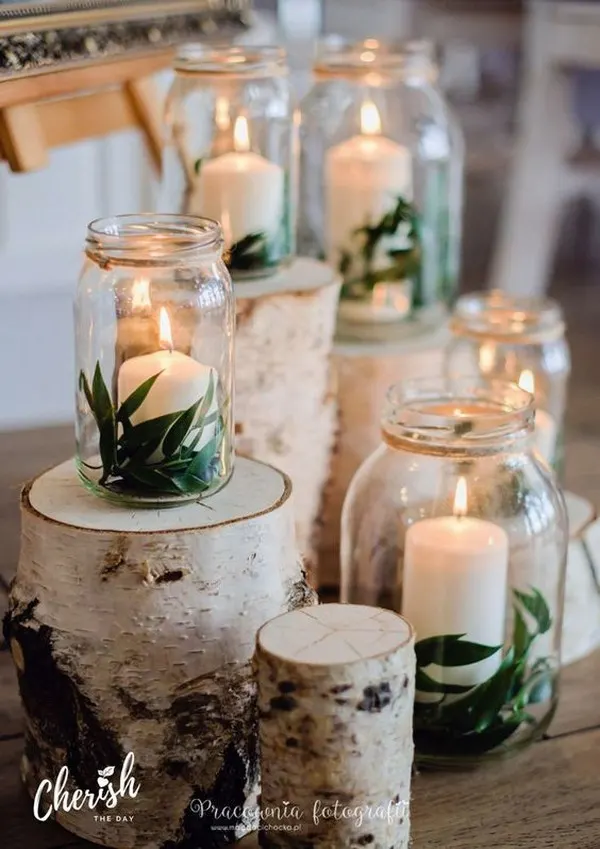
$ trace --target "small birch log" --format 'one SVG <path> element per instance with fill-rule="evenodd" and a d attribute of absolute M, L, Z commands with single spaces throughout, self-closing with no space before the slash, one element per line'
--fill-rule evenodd
<path fill-rule="evenodd" d="M 352 478 L 361 464 L 381 444 L 381 431 L 380 424 L 388 388 L 402 380 L 439 377 L 443 372 L 445 349 L 449 337 L 446 328 L 434 333 L 394 343 L 335 343 L 333 364 L 336 371 L 338 384 L 339 434 L 332 461 L 331 479 L 327 490 L 323 513 L 323 528 L 320 540 L 318 582 L 319 586 L 338 586 L 340 581 L 339 569 L 340 525 L 343 502 Z"/>
<path fill-rule="evenodd" d="M 413 753 L 412 722 L 415 676 L 414 636 L 410 623 L 391 611 L 359 605 L 329 604 L 280 616 L 262 627 L 257 637 L 256 664 L 259 690 L 260 750 L 262 776 L 260 845 L 274 849 L 326 849 L 368 846 L 372 849 L 407 849 L 409 842 L 409 798 Z"/>
<path fill-rule="evenodd" d="M 274 468 L 246 459 L 238 459 L 231 483 L 207 502 L 168 510 L 142 510 L 115 506 L 85 491 L 71 461 L 40 476 L 22 495 L 22 547 L 4 630 L 17 669 L 26 722 L 26 741 L 21 773 L 31 795 L 44 778 L 55 782 L 62 766 L 69 767 L 68 791 L 78 788 L 98 793 L 99 770 L 115 766 L 115 783 L 128 752 L 135 756 L 134 777 L 141 787 L 136 799 L 121 798 L 116 809 L 57 810 L 53 815 L 63 827 L 91 841 L 121 849 L 187 849 L 192 846 L 218 847 L 232 842 L 257 824 L 238 815 L 219 822 L 211 809 L 200 818 L 189 803 L 195 798 L 218 807 L 255 805 L 258 780 L 256 693 L 251 664 L 257 628 L 275 615 L 313 601 L 303 575 L 295 543 L 289 479 Z M 95 816 L 111 813 L 124 818 L 117 824 Z M 53 798 L 44 795 L 44 812 Z"/>
<path fill-rule="evenodd" d="M 330 463 L 337 425 L 337 407 L 331 360 L 339 287 L 337 276 L 327 265 L 310 259 L 297 259 L 289 268 L 274 276 L 260 280 L 236 283 L 237 324 L 236 347 L 236 445 L 242 453 L 273 464 L 287 473 L 293 482 L 297 537 L 300 550 L 309 565 L 314 565 L 324 490 L 330 476 Z"/>

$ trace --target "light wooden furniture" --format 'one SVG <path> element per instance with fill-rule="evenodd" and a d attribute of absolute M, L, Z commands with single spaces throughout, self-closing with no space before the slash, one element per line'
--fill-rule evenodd
<path fill-rule="evenodd" d="M 568 197 L 578 193 L 588 194 L 594 172 L 590 167 L 599 165 L 598 160 L 568 159 L 579 140 L 571 109 L 569 71 L 576 67 L 600 67 L 600 4 L 596 2 L 558 2 L 554 0 L 530 0 L 524 42 L 524 72 L 519 107 L 519 129 L 489 282 L 491 287 L 517 294 L 537 295 L 543 293 L 548 284 L 558 231 L 561 208 Z"/>
<path fill-rule="evenodd" d="M 138 128 L 143 134 L 155 169 L 160 170 L 162 129 L 161 100 L 150 75 L 171 66 L 172 50 L 168 49 L 151 55 L 128 58 L 40 75 L 0 81 L 0 157 L 6 160 L 13 171 L 26 172 L 45 167 L 52 148 L 130 128 Z"/>

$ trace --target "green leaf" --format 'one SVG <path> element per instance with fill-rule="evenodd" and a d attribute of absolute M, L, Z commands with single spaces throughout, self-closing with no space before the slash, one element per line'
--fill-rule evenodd
<path fill-rule="evenodd" d="M 149 378 L 137 387 L 120 406 L 116 414 L 117 421 L 123 423 L 129 420 L 133 414 L 137 411 L 146 398 L 157 379 L 162 374 L 164 370 L 161 371 Z"/>
<path fill-rule="evenodd" d="M 199 158 L 195 161 L 194 166 L 194 171 L 196 175 L 199 175 L 202 167 L 203 162 L 203 158 Z"/>
<path fill-rule="evenodd" d="M 170 428 L 164 440 L 163 449 L 165 456 L 170 457 L 183 447 L 184 441 L 191 428 L 196 416 L 202 400 L 198 399 L 193 405 L 186 410 L 178 417 Z"/>
<path fill-rule="evenodd" d="M 89 383 L 85 374 L 82 369 L 79 376 L 79 387 L 84 393 L 89 407 L 95 418 L 94 402 L 91 387 L 90 389 Z"/>
<path fill-rule="evenodd" d="M 246 236 L 232 245 L 227 254 L 226 259 L 226 263 L 231 271 L 248 271 L 257 270 L 267 267 L 272 264 L 269 254 L 269 244 L 266 234 L 262 233 L 254 233 Z"/>
<path fill-rule="evenodd" d="M 99 450 L 103 467 L 103 475 L 100 482 L 104 483 L 106 479 L 111 473 L 116 461 L 116 424 L 113 404 L 102 375 L 99 362 L 97 362 L 92 383 L 93 409 L 99 431 Z"/>
<path fill-rule="evenodd" d="M 440 710 L 440 720 L 442 724 L 467 732 L 474 731 L 480 732 L 485 730 L 492 724 L 507 701 L 515 671 L 514 649 L 511 647 L 495 674 L 485 681 L 475 687 L 467 694 L 445 704 Z"/>
<path fill-rule="evenodd" d="M 472 689 L 472 686 L 464 686 L 455 684 L 443 683 L 435 680 L 424 672 L 421 668 L 417 667 L 416 674 L 416 690 L 421 692 L 445 694 L 461 694 L 467 692 Z"/>
<path fill-rule="evenodd" d="M 521 719 L 512 717 L 506 719 L 500 718 L 498 722 L 491 726 L 483 732 L 474 732 L 465 734 L 453 733 L 451 729 L 422 727 L 416 724 L 414 734 L 415 745 L 420 753 L 450 756 L 460 756 L 465 757 L 477 755 L 494 749 L 515 733 L 521 724 Z"/>
<path fill-rule="evenodd" d="M 463 640 L 464 634 L 437 636 L 427 638 L 416 643 L 415 650 L 418 667 L 425 667 L 432 663 L 446 667 L 452 667 L 470 665 L 485 659 L 497 653 L 503 646 L 487 646 Z"/>
<path fill-rule="evenodd" d="M 550 628 L 552 624 L 552 620 L 548 606 L 541 593 L 537 589 L 533 589 L 531 595 L 517 590 L 513 591 L 515 596 L 525 609 L 537 622 L 537 634 L 545 634 Z"/>
<path fill-rule="evenodd" d="M 142 484 L 143 489 L 177 495 L 181 494 L 183 490 L 170 478 L 159 470 L 148 466 L 138 466 L 121 470 L 122 477 L 127 481 Z"/>
<path fill-rule="evenodd" d="M 513 643 L 516 657 L 519 659 L 525 656 L 529 649 L 534 636 L 529 633 L 525 620 L 519 608 L 515 606 L 514 611 L 515 616 L 513 634 Z"/>
<path fill-rule="evenodd" d="M 131 456 L 143 445 L 149 442 L 161 444 L 166 436 L 169 429 L 173 424 L 181 415 L 183 411 L 178 411 L 141 422 L 127 430 L 121 437 L 118 444 Z"/>
<path fill-rule="evenodd" d="M 194 457 L 191 461 L 188 468 L 187 475 L 188 475 L 206 483 L 210 482 L 210 467 L 218 451 L 219 447 L 216 437 L 213 437 Z"/>

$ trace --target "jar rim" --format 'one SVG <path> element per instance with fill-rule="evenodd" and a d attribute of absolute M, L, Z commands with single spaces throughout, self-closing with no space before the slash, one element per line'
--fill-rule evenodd
<path fill-rule="evenodd" d="M 177 52 L 174 62 L 174 70 L 178 73 L 196 76 L 254 78 L 287 74 L 287 55 L 284 48 L 272 45 L 256 46 L 234 46 L 229 43 L 220 45 L 212 43 L 195 42 L 183 45 Z"/>
<path fill-rule="evenodd" d="M 215 220 L 194 215 L 162 213 L 133 213 L 95 219 L 88 226 L 85 248 L 87 256 L 101 265 L 117 264 L 121 265 L 152 266 L 176 263 L 192 254 L 220 254 L 223 247 L 223 237 L 220 224 Z"/>
<path fill-rule="evenodd" d="M 534 430 L 534 396 L 516 384 L 495 380 L 486 380 L 476 375 L 458 378 L 446 377 L 402 381 L 389 388 L 381 424 L 384 440 L 391 445 L 409 444 L 412 448 L 427 453 L 456 452 L 461 453 L 496 452 L 499 447 L 522 439 Z"/>
<path fill-rule="evenodd" d="M 414 39 L 403 41 L 388 41 L 372 38 L 357 41 L 334 36 L 326 36 L 317 43 L 313 72 L 317 78 L 348 78 L 379 77 L 384 78 L 420 77 L 427 79 L 437 78 L 434 43 L 426 39 Z"/>
<path fill-rule="evenodd" d="M 564 336 L 565 326 L 562 309 L 554 299 L 517 296 L 512 296 L 498 290 L 493 290 L 488 292 L 479 292 L 462 296 L 457 300 L 451 320 L 451 330 L 457 335 L 523 344 L 541 344 L 558 340 Z"/>

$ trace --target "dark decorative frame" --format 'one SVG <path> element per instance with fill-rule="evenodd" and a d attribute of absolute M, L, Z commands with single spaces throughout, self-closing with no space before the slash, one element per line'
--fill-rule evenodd
<path fill-rule="evenodd" d="M 36 74 L 74 67 L 96 61 L 104 61 L 163 50 L 185 41 L 231 34 L 248 27 L 251 0 L 60 0 L 53 2 L 16 3 L 0 8 L 0 81 L 20 76 Z"/>

